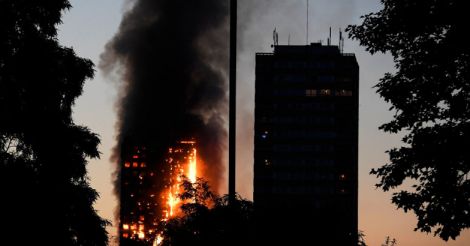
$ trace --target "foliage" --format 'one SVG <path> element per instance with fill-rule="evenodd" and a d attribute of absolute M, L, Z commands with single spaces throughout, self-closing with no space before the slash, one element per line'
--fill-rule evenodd
<path fill-rule="evenodd" d="M 387 236 L 384 243 L 380 246 L 396 246 L 397 244 L 397 240 L 395 238 L 391 238 L 388 236 Z"/>
<path fill-rule="evenodd" d="M 418 221 L 416 229 L 428 233 L 432 231 L 446 241 L 450 238 L 455 239 L 463 229 L 470 227 L 470 181 L 468 177 L 470 169 L 470 153 L 467 148 L 470 144 L 470 50 L 465 38 L 467 28 L 465 19 L 467 9 L 464 1 L 452 0 L 412 1 L 402 1 L 382 0 L 383 7 L 380 11 L 363 16 L 363 24 L 348 27 L 349 36 L 358 40 L 370 53 L 389 52 L 395 60 L 396 73 L 387 73 L 376 86 L 378 92 L 391 106 L 390 110 L 395 112 L 394 119 L 380 127 L 383 131 L 393 133 L 404 132 L 403 147 L 388 150 L 391 162 L 370 172 L 381 179 L 377 186 L 385 191 L 401 187 L 406 179 L 411 180 L 413 187 L 393 194 L 392 202 L 406 212 L 410 210 L 416 214 Z"/>
<path fill-rule="evenodd" d="M 228 195 L 219 197 L 212 193 L 209 186 L 206 181 L 198 178 L 196 183 L 193 184 L 186 179 L 183 183 L 184 192 L 179 197 L 190 201 L 181 206 L 184 213 L 182 217 L 173 218 L 163 225 L 161 229 L 164 240 L 161 245 L 169 245 L 173 246 L 184 245 L 244 245 L 249 244 L 249 239 L 253 238 L 253 206 L 252 202 L 245 200 L 238 195 L 234 203 L 230 204 Z"/>
<path fill-rule="evenodd" d="M 363 231 L 359 231 L 358 234 L 358 244 L 356 245 L 361 246 L 367 246 L 365 239 L 365 233 Z"/>
<path fill-rule="evenodd" d="M 107 245 L 108 238 L 105 228 L 108 222 L 99 217 L 92 206 L 99 194 L 89 186 L 86 168 L 87 158 L 99 158 L 99 153 L 97 147 L 100 141 L 97 135 L 85 127 L 73 124 L 72 115 L 72 108 L 77 97 L 81 95 L 84 81 L 94 76 L 93 64 L 90 60 L 78 57 L 71 48 L 61 46 L 57 39 L 57 25 L 60 24 L 62 13 L 71 7 L 68 0 L 39 1 L 11 0 L 2 0 L 0 4 L 0 116 L 0 192 L 2 196 L 2 207 L 0 215 L 5 226 L 2 230 L 5 240 L 17 239 L 16 245 Z"/>

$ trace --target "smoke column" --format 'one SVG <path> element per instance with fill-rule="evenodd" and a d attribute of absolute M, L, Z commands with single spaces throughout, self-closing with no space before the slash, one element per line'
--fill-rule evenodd
<path fill-rule="evenodd" d="M 228 1 L 214 0 L 195 1 L 181 0 L 139 0 L 128 2 L 133 4 L 124 15 L 119 30 L 106 46 L 105 51 L 101 56 L 100 69 L 107 75 L 117 75 L 120 82 L 120 98 L 116 105 L 118 116 L 117 129 L 117 143 L 114 149 L 113 162 L 118 163 L 122 144 L 128 142 L 149 146 L 163 153 L 166 149 L 176 141 L 193 137 L 198 141 L 198 155 L 202 157 L 206 167 L 203 171 L 212 186 L 216 191 L 223 174 L 227 142 L 227 125 L 226 121 L 228 111 L 227 94 L 228 44 Z M 119 175 L 117 175 L 115 189 L 119 195 Z"/>

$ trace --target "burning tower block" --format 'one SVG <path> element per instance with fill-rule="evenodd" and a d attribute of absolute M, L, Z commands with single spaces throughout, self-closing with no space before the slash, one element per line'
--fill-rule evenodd
<path fill-rule="evenodd" d="M 158 184 L 157 180 L 160 173 L 156 170 L 155 165 L 151 165 L 147 149 L 144 147 L 133 147 L 132 151 L 128 151 L 127 154 L 123 154 L 123 159 L 121 168 L 120 215 L 120 237 L 121 245 L 127 245 L 126 241 L 138 241 L 150 243 L 155 237 L 155 229 L 160 219 L 158 211 L 159 206 L 158 197 Z"/>
<path fill-rule="evenodd" d="M 180 206 L 184 201 L 179 200 L 179 196 L 182 191 L 181 185 L 185 176 L 193 184 L 196 180 L 197 156 L 196 141 L 192 140 L 188 141 L 180 141 L 172 145 L 163 156 L 158 158 L 154 152 L 149 150 L 145 147 L 132 147 L 130 151 L 122 147 L 121 186 L 120 237 L 120 246 L 131 245 L 152 245 L 159 237 L 157 228 L 159 224 L 180 214 Z"/>

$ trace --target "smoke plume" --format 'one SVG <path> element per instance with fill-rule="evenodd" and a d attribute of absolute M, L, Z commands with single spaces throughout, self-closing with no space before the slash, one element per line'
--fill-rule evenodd
<path fill-rule="evenodd" d="M 119 163 L 121 146 L 125 141 L 149 146 L 162 153 L 176 141 L 193 137 L 198 141 L 198 154 L 205 162 L 205 176 L 216 190 L 224 170 L 223 165 L 226 150 L 227 130 L 226 120 L 228 108 L 227 101 L 228 39 L 228 1 L 214 0 L 195 1 L 181 0 L 136 0 L 124 15 L 118 31 L 106 46 L 105 51 L 101 56 L 100 69 L 108 75 L 117 75 L 120 82 L 120 98 L 116 105 L 118 114 L 117 131 L 117 143 L 115 148 L 113 162 Z M 116 181 L 116 192 L 119 193 L 119 176 Z"/>

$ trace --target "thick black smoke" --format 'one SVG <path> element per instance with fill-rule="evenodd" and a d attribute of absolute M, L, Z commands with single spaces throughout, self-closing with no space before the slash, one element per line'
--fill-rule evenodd
<path fill-rule="evenodd" d="M 106 46 L 106 51 L 102 54 L 100 68 L 107 74 L 117 74 L 122 82 L 119 101 L 117 105 L 118 118 L 117 129 L 118 133 L 114 156 L 114 161 L 119 162 L 121 146 L 126 141 L 141 145 L 146 145 L 163 153 L 170 146 L 176 141 L 193 137 L 198 141 L 199 154 L 206 163 L 205 173 L 212 185 L 216 189 L 224 169 L 223 162 L 226 147 L 227 87 L 226 73 L 228 66 L 228 1 L 220 0 L 137 0 L 124 16 L 118 32 Z"/>

